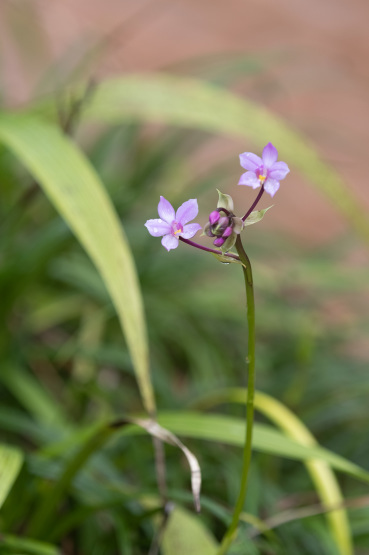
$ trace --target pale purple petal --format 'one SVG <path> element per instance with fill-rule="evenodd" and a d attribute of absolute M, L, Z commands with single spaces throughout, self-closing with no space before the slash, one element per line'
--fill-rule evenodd
<path fill-rule="evenodd" d="M 179 241 L 178 237 L 171 234 L 167 234 L 162 238 L 161 242 L 168 252 L 172 249 L 174 249 L 178 247 Z"/>
<path fill-rule="evenodd" d="M 240 162 L 241 166 L 247 170 L 254 171 L 259 168 L 262 164 L 263 163 L 260 157 L 255 154 L 248 152 L 246 152 L 239 155 L 240 159 Z"/>
<path fill-rule="evenodd" d="M 278 152 L 276 148 L 270 142 L 263 148 L 262 159 L 264 164 L 267 169 L 270 169 L 277 160 L 278 156 Z"/>
<path fill-rule="evenodd" d="M 164 197 L 160 196 L 160 201 L 158 205 L 158 213 L 161 219 L 170 224 L 174 221 L 175 217 L 175 213 L 174 209 L 170 203 L 170 202 L 165 199 Z"/>
<path fill-rule="evenodd" d="M 177 210 L 175 220 L 183 226 L 195 218 L 198 214 L 198 206 L 197 199 L 190 199 L 182 204 Z"/>
<path fill-rule="evenodd" d="M 269 177 L 278 181 L 279 181 L 285 178 L 288 173 L 290 172 L 289 168 L 285 162 L 277 162 L 273 164 L 273 165 L 270 169 L 268 175 Z"/>
<path fill-rule="evenodd" d="M 241 175 L 238 185 L 243 185 L 250 186 L 254 189 L 259 187 L 260 186 L 260 182 L 256 176 L 254 172 L 250 171 Z"/>
<path fill-rule="evenodd" d="M 271 195 L 272 198 L 274 195 L 278 190 L 280 186 L 280 182 L 274 179 L 268 178 L 265 183 L 264 186 L 264 190 Z"/>
<path fill-rule="evenodd" d="M 160 219 L 149 219 L 145 224 L 150 234 L 155 237 L 160 237 L 167 234 L 171 232 L 171 227 L 168 223 L 164 222 Z"/>
<path fill-rule="evenodd" d="M 193 237 L 198 231 L 202 229 L 200 224 L 194 223 L 193 224 L 189 224 L 184 226 L 183 231 L 181 234 L 182 237 L 186 239 L 189 239 Z"/>

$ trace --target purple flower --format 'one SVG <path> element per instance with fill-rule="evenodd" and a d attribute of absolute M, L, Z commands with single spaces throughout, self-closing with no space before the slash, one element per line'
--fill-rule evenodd
<path fill-rule="evenodd" d="M 195 223 L 187 225 L 189 221 L 193 220 L 198 215 L 198 205 L 196 199 L 191 199 L 183 203 L 176 212 L 170 203 L 165 198 L 161 196 L 158 206 L 158 213 L 161 219 L 154 219 L 148 220 L 145 224 L 150 234 L 155 237 L 162 237 L 161 244 L 169 251 L 178 247 L 179 237 L 190 239 L 201 229 L 200 225 Z"/>
<path fill-rule="evenodd" d="M 264 190 L 272 196 L 278 191 L 280 184 L 280 180 L 284 179 L 290 171 L 286 163 L 282 162 L 277 162 L 278 152 L 276 148 L 269 142 L 263 149 L 262 158 L 253 153 L 247 152 L 240 154 L 240 165 L 248 171 L 242 175 L 239 181 L 239 185 L 251 186 L 254 190 L 263 184 Z"/>

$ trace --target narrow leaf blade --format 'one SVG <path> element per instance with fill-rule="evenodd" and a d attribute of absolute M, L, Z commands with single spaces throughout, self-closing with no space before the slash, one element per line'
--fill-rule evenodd
<path fill-rule="evenodd" d="M 18 449 L 1 443 L 0 448 L 0 507 L 2 506 L 8 495 L 20 471 L 23 461 L 23 453 Z"/>
<path fill-rule="evenodd" d="M 149 374 L 148 349 L 147 337 L 142 300 L 135 267 L 128 243 L 113 207 L 97 175 L 90 164 L 80 151 L 55 127 L 41 121 L 35 117 L 20 114 L 0 115 L 0 140 L 16 154 L 43 188 L 51 201 L 70 227 L 95 264 L 101 275 L 110 294 L 125 334 L 135 370 L 145 408 L 151 414 L 155 407 L 154 396 Z"/>

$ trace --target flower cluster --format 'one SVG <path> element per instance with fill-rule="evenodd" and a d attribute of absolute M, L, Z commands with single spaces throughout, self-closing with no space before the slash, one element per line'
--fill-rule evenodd
<path fill-rule="evenodd" d="M 261 158 L 253 153 L 247 152 L 240 154 L 240 162 L 242 167 L 247 170 L 240 178 L 239 185 L 251 186 L 254 190 L 262 185 L 262 190 L 255 202 L 242 219 L 235 216 L 232 198 L 219 192 L 218 208 L 210 213 L 208 222 L 204 228 L 203 234 L 215 239 L 213 243 L 215 247 L 220 247 L 223 252 L 229 251 L 235 244 L 237 237 L 245 227 L 260 220 L 266 211 L 251 212 L 264 190 L 273 197 L 280 187 L 280 181 L 285 178 L 290 171 L 286 163 L 277 161 L 278 157 L 278 150 L 269 142 L 263 149 Z M 197 223 L 187 224 L 198 215 L 198 205 L 196 199 L 191 199 L 182 204 L 176 212 L 170 203 L 161 195 L 158 207 L 159 219 L 148 220 L 145 225 L 152 236 L 162 237 L 161 243 L 168 251 L 177 248 L 180 238 L 188 242 L 202 227 Z M 194 246 L 213 252 L 215 251 L 190 242 Z"/>
<path fill-rule="evenodd" d="M 231 197 L 218 191 L 219 197 L 217 208 L 217 210 L 211 212 L 209 216 L 209 222 L 204 227 L 204 234 L 210 237 L 215 237 L 213 243 L 216 247 L 220 247 L 225 252 L 231 249 L 235 243 L 237 236 L 242 230 L 244 226 L 243 222 L 241 218 L 237 218 L 233 212 L 234 208 L 233 201 Z"/>

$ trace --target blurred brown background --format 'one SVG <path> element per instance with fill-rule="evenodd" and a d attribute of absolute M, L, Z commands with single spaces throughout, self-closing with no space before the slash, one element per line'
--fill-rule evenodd
<path fill-rule="evenodd" d="M 92 75 L 98 78 L 123 72 L 161 70 L 185 73 L 193 61 L 208 56 L 212 64 L 226 64 L 224 55 L 245 55 L 261 64 L 263 70 L 253 72 L 231 84 L 234 90 L 261 103 L 283 117 L 287 123 L 304 133 L 318 149 L 324 159 L 333 164 L 365 205 L 369 208 L 368 188 L 366 175 L 369 138 L 369 77 L 368 70 L 369 38 L 368 33 L 369 3 L 363 0 L 311 0 L 307 3 L 299 0 L 126 0 L 0 0 L 1 86 L 8 106 L 17 106 L 46 92 L 74 73 L 76 77 Z M 277 198 L 277 208 L 269 214 L 265 225 L 285 231 L 308 245 L 314 246 L 339 238 L 346 225 L 325 198 L 293 173 L 283 184 Z M 214 143 L 214 157 L 219 149 L 219 138 Z M 222 146 L 229 151 L 229 141 Z M 236 162 L 235 175 L 239 171 Z"/>

